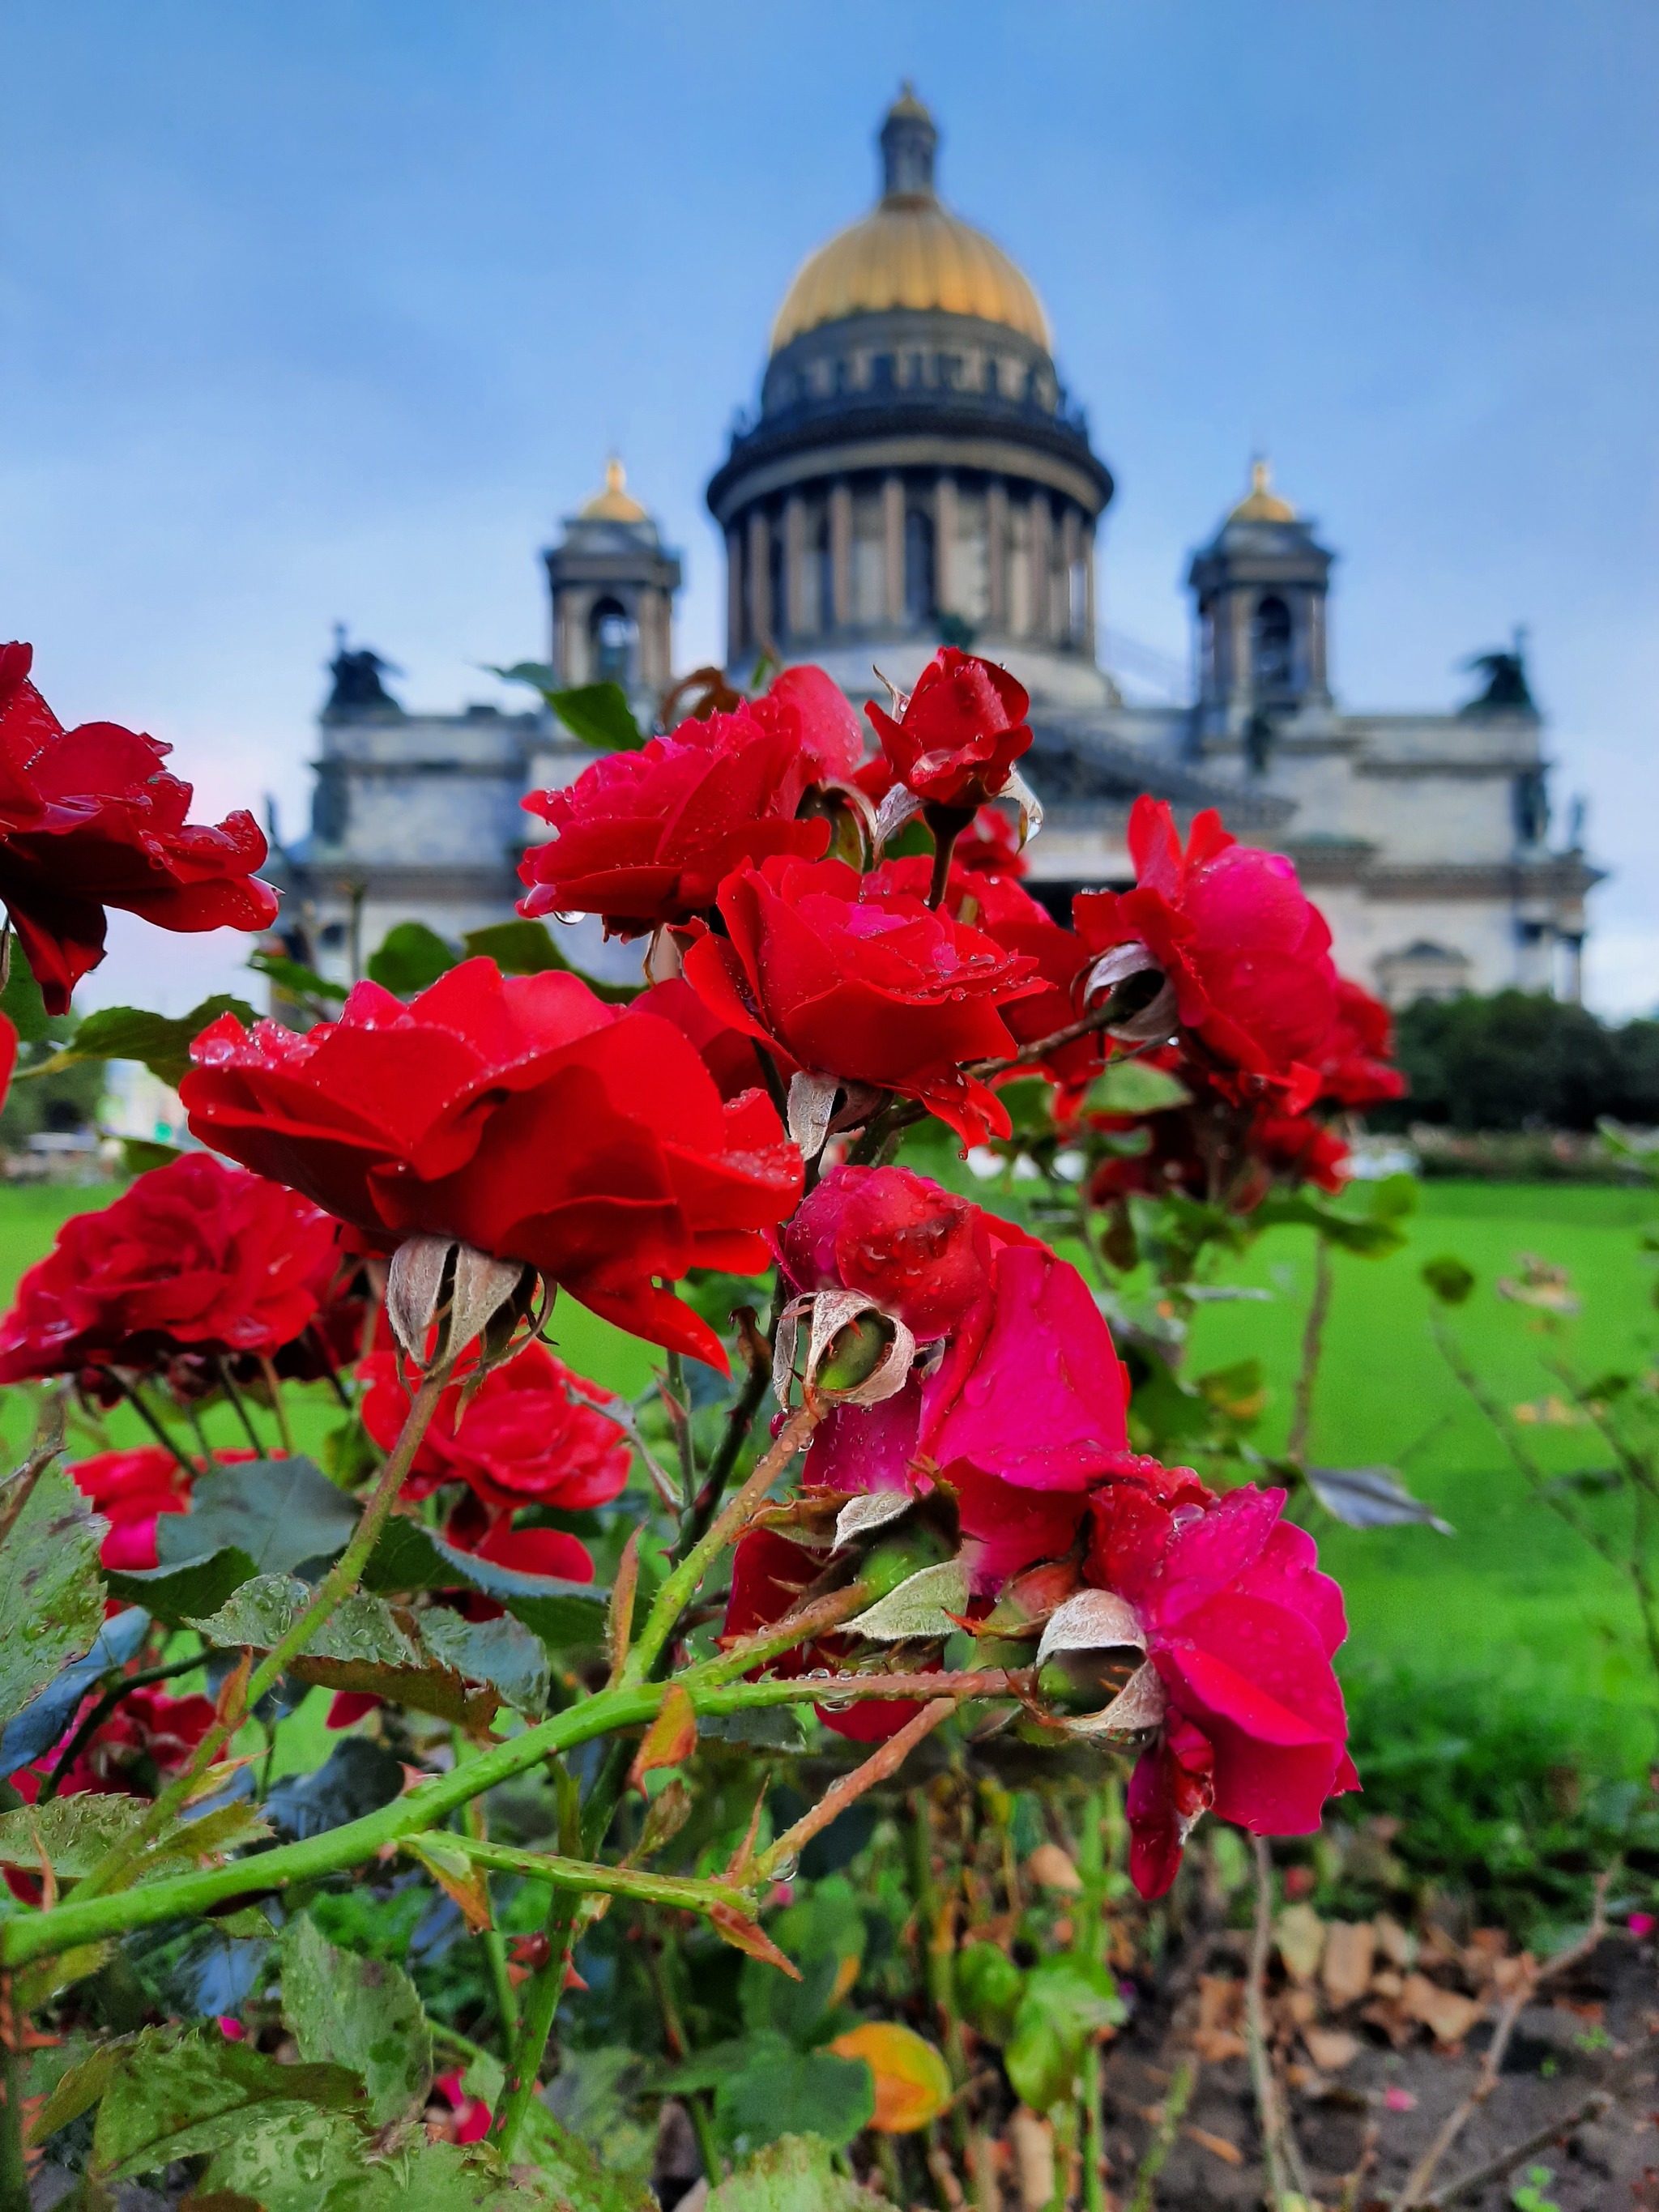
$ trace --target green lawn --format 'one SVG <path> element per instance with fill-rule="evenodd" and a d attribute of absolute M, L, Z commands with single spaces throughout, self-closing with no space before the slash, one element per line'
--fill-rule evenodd
<path fill-rule="evenodd" d="M 1655 1692 L 1638 1645 L 1634 1611 L 1623 1584 L 1584 1544 L 1527 1497 L 1497 1437 L 1449 1374 L 1429 1335 L 1431 1302 L 1418 1271 L 1425 1259 L 1455 1253 L 1478 1273 L 1479 1289 L 1449 1321 L 1502 1402 L 1540 1401 L 1561 1387 L 1541 1363 L 1561 1347 L 1492 1287 L 1525 1251 L 1570 1267 L 1584 1310 L 1570 1338 L 1572 1358 L 1584 1374 L 1653 1364 L 1655 1265 L 1637 1249 L 1639 1228 L 1659 1214 L 1659 1197 L 1601 1187 L 1425 1184 L 1407 1249 L 1379 1263 L 1340 1255 L 1313 1431 L 1315 1460 L 1334 1465 L 1391 1462 L 1458 1531 L 1449 1540 L 1421 1528 L 1361 1533 L 1318 1521 L 1322 1557 L 1346 1589 L 1352 1631 L 1344 1664 L 1488 1680 L 1571 1710 L 1586 1747 L 1630 1765 L 1654 1754 Z M 1191 1364 L 1197 1373 L 1255 1353 L 1265 1361 L 1272 1389 L 1256 1439 L 1269 1450 L 1282 1443 L 1314 1265 L 1307 1231 L 1273 1231 L 1221 1279 L 1269 1289 L 1273 1300 L 1206 1307 L 1195 1328 Z M 0 1190 L 0 1293 L 6 1295 L 69 1213 L 106 1200 L 106 1191 Z M 648 1380 L 651 1351 L 561 1299 L 551 1331 L 563 1358 L 599 1381 L 633 1393 Z M 1553 1473 L 1604 1463 L 1606 1454 L 1585 1428 L 1534 1425 L 1525 1433 Z M 320 1389 L 298 1413 L 301 1442 L 314 1443 L 338 1416 Z M 28 1418 L 27 1402 L 15 1391 L 0 1400 L 0 1432 L 15 1449 Z M 111 1424 L 118 1441 L 141 1440 L 135 1419 L 122 1411 Z M 238 1440 L 223 1413 L 215 1418 L 215 1437 Z"/>

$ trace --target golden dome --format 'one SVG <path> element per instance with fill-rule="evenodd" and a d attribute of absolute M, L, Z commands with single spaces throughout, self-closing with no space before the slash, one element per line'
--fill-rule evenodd
<path fill-rule="evenodd" d="M 883 134 L 889 188 L 875 209 L 807 258 L 788 289 L 771 331 L 772 353 L 812 328 L 853 315 L 901 308 L 941 311 L 982 319 L 1014 330 L 1048 351 L 1052 349 L 1048 320 L 1031 283 L 1008 255 L 983 233 L 943 208 L 932 187 L 933 124 L 929 114 L 908 83 L 888 115 Z M 896 166 L 888 143 L 896 125 L 910 125 L 908 154 L 917 167 Z M 914 173 L 924 189 L 894 189 L 895 183 Z"/>
<path fill-rule="evenodd" d="M 1271 468 L 1267 459 L 1258 459 L 1252 464 L 1252 489 L 1231 512 L 1228 521 L 1255 521 L 1291 522 L 1297 520 L 1296 509 L 1271 489 Z"/>
<path fill-rule="evenodd" d="M 625 470 L 620 459 L 613 456 L 607 461 L 605 489 L 588 501 L 579 511 L 579 520 L 607 521 L 633 524 L 648 521 L 647 511 L 625 491 Z"/>

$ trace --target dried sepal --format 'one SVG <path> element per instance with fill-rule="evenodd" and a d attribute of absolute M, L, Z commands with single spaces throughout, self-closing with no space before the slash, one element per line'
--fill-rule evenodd
<path fill-rule="evenodd" d="M 873 1641 L 892 1643 L 935 1639 L 951 1634 L 969 1599 L 967 1568 L 959 1558 L 929 1565 L 913 1575 L 846 1625 L 846 1632 Z"/>
<path fill-rule="evenodd" d="M 1021 849 L 1042 830 L 1044 817 L 1042 803 L 1016 768 L 1011 769 L 1002 789 L 997 795 L 1000 799 L 1012 799 L 1018 810 L 1019 846 Z"/>
<path fill-rule="evenodd" d="M 1068 1718 L 1064 1724 L 1069 1733 L 1079 1735 L 1133 1734 L 1160 1726 L 1167 1709 L 1167 1692 L 1156 1667 L 1149 1661 L 1139 1667 L 1103 1710 L 1093 1714 Z"/>
<path fill-rule="evenodd" d="M 1049 1618 L 1038 1648 L 1036 1662 L 1039 1667 L 1054 1652 L 1099 1650 L 1132 1647 L 1146 1650 L 1146 1637 L 1134 1612 L 1125 1600 L 1109 1591 L 1088 1588 L 1064 1601 Z"/>
<path fill-rule="evenodd" d="M 453 1358 L 479 1338 L 491 1335 L 490 1324 L 526 1285 L 533 1273 L 520 1261 L 498 1259 L 457 1238 L 423 1233 L 404 1238 L 392 1256 L 387 1273 L 386 1307 L 388 1318 L 410 1363 L 423 1370 L 428 1364 L 428 1343 L 434 1325 L 439 1327 L 437 1358 Z"/>
<path fill-rule="evenodd" d="M 804 1400 L 827 1399 L 836 1404 L 873 1405 L 896 1395 L 908 1379 L 918 1350 L 911 1330 L 861 1293 L 827 1290 L 789 1301 L 779 1318 L 774 1339 L 773 1388 L 780 1407 L 787 1407 L 793 1382 L 801 1316 L 808 1316 L 808 1345 L 801 1389 Z M 837 1340 L 866 1315 L 876 1316 L 883 1340 L 872 1348 L 877 1355 L 866 1368 L 860 1360 L 845 1380 L 837 1379 L 833 1353 Z"/>
<path fill-rule="evenodd" d="M 788 1134 L 808 1162 L 816 1158 L 822 1152 L 827 1139 L 840 1081 L 835 1076 L 814 1071 L 800 1070 L 791 1077 L 787 1096 Z"/>
<path fill-rule="evenodd" d="M 1180 1021 L 1176 991 L 1147 946 L 1133 941 L 1109 948 L 1091 966 L 1084 982 L 1085 1004 L 1092 1006 L 1105 1000 L 1108 1012 L 1107 1034 L 1128 1043 L 1161 1042 L 1173 1035 Z"/>
<path fill-rule="evenodd" d="M 875 815 L 874 843 L 878 853 L 912 820 L 922 811 L 925 801 L 903 783 L 895 783 L 883 798 Z"/>
<path fill-rule="evenodd" d="M 909 1491 L 884 1490 L 854 1495 L 842 1506 L 836 1520 L 834 1536 L 834 1549 L 841 1550 L 857 1539 L 902 1517 L 917 1501 Z"/>

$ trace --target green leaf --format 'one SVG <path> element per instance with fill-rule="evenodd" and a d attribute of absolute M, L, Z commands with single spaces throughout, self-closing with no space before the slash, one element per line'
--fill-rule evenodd
<path fill-rule="evenodd" d="M 1421 1278 L 1438 1302 L 1449 1305 L 1458 1305 L 1466 1302 L 1476 1286 L 1477 1277 L 1463 1261 L 1454 1255 L 1442 1255 L 1425 1262 L 1420 1270 Z"/>
<path fill-rule="evenodd" d="M 1085 1959 L 1065 1956 L 1046 1959 L 1030 1972 L 1004 2055 L 1005 2066 L 1015 2091 L 1033 2111 L 1042 2113 L 1074 2094 L 1084 2046 L 1100 2028 L 1121 2025 L 1128 2014 L 1111 1976 L 1104 1968 Z"/>
<path fill-rule="evenodd" d="M 432 1607 L 422 1613 L 419 1620 L 420 1641 L 428 1652 L 465 1680 L 488 1683 L 499 1691 L 503 1702 L 520 1713 L 538 1717 L 545 1709 L 550 1680 L 547 1653 L 540 1640 L 511 1615 L 481 1622 L 468 1622 L 461 1614 L 443 1607 Z"/>
<path fill-rule="evenodd" d="M 560 688 L 556 671 L 549 664 L 523 661 L 508 667 L 490 666 L 489 671 L 503 680 L 526 684 L 539 691 L 547 705 L 581 742 L 600 750 L 638 750 L 647 740 L 638 727 L 622 687 L 609 682 L 574 688 Z"/>
<path fill-rule="evenodd" d="M 202 1030 L 227 1011 L 234 1014 L 247 1027 L 257 1018 L 247 1002 L 229 994 L 219 994 L 206 999 L 186 1015 L 172 1019 L 141 1008 L 112 1007 L 93 1011 L 82 1020 L 72 1038 L 29 1074 L 46 1074 L 88 1060 L 126 1060 L 140 1062 L 164 1083 L 175 1087 L 190 1067 L 189 1045 Z"/>
<path fill-rule="evenodd" d="M 285 957 L 257 951 L 250 955 L 246 965 L 274 983 L 281 993 L 292 997 L 310 997 L 337 1004 L 349 997 L 349 987 L 325 977 L 309 967 Z"/>
<path fill-rule="evenodd" d="M 423 2106 L 433 2074 L 431 2034 L 419 1996 L 405 1974 L 390 1961 L 359 1957 L 330 1944 L 307 1915 L 300 1912 L 289 1923 L 282 1941 L 283 2017 L 297 2040 L 301 2058 L 342 2066 L 362 2076 L 367 2090 L 367 2117 L 378 2128 Z"/>
<path fill-rule="evenodd" d="M 106 1578 L 112 1595 L 143 1607 L 169 1627 L 182 1627 L 189 1619 L 216 1612 L 256 1571 L 252 1560 L 238 1547 L 230 1547 L 177 1565 L 143 1570 L 117 1569 L 106 1571 Z M 187 1516 L 165 1516 L 162 1520 Z"/>
<path fill-rule="evenodd" d="M 368 978 L 400 996 L 410 996 L 429 987 L 459 963 L 455 949 L 424 923 L 411 920 L 395 926 L 366 963 Z"/>
<path fill-rule="evenodd" d="M 210 2153 L 237 2139 L 253 2114 L 291 2119 L 312 2109 L 338 2112 L 362 2109 L 362 2084 L 354 2074 L 332 2064 L 283 2065 L 245 2044 L 227 2039 L 215 2028 L 203 2032 L 152 2027 L 126 2045 L 102 2087 L 88 2169 L 104 2181 L 119 2181 L 163 2167 L 179 2159 Z"/>
<path fill-rule="evenodd" d="M 835 2170 L 830 2144 L 814 2136 L 786 2135 L 744 2161 L 708 2197 L 705 2212 L 891 2212 L 886 2200 Z"/>
<path fill-rule="evenodd" d="M 602 2045 L 584 2049 L 563 2048 L 557 2075 L 544 2094 L 543 2101 L 560 2125 L 579 2139 L 595 2154 L 605 2172 L 624 2177 L 643 2194 L 656 2160 L 657 2128 L 642 2124 L 633 2110 L 645 2066 L 638 2053 L 626 2045 Z M 493 2094 L 485 2100 L 494 2106 L 497 2099 Z"/>
<path fill-rule="evenodd" d="M 278 1781 L 265 1796 L 264 1812 L 284 1840 L 302 1840 L 371 1814 L 398 1798 L 404 1786 L 404 1771 L 396 1756 L 384 1747 L 362 1737 L 348 1736 L 337 1742 L 323 1765 L 310 1773 L 288 1776 Z"/>
<path fill-rule="evenodd" d="M 538 1698 L 532 1711 L 544 1705 L 548 1678 L 545 1656 L 522 1629 L 504 1630 L 501 1623 L 472 1625 L 434 1616 L 430 1643 L 411 1615 L 400 1621 L 383 1600 L 361 1590 L 345 1598 L 318 1629 L 289 1669 L 300 1680 L 337 1690 L 373 1693 L 471 1729 L 486 1725 L 500 1703 Z M 212 1615 L 185 1623 L 218 1648 L 273 1649 L 291 1630 L 313 1598 L 308 1586 L 291 1577 L 265 1575 L 247 1581 Z M 499 1665 L 507 1679 L 501 1684 L 483 1669 Z"/>
<path fill-rule="evenodd" d="M 574 975 L 606 1003 L 628 1004 L 639 996 L 644 986 L 617 985 L 592 977 L 570 962 L 560 950 L 544 922 L 536 919 L 520 918 L 469 933 L 461 939 L 467 957 L 484 957 L 493 960 L 503 974 L 526 975 L 553 971 Z"/>
<path fill-rule="evenodd" d="M 971 2024 L 991 2041 L 999 2045 L 1008 2039 L 1024 1987 L 1024 1975 L 1016 1962 L 994 1943 L 980 1942 L 969 1943 L 959 1954 L 957 1962 L 957 1993 L 961 2009 Z"/>
<path fill-rule="evenodd" d="M 1395 1218 L 1386 1214 L 1362 1219 L 1316 1201 L 1308 1193 L 1270 1193 L 1250 1217 L 1255 1228 L 1284 1225 L 1310 1225 L 1332 1243 L 1357 1255 L 1370 1258 L 1386 1257 L 1402 1247 L 1407 1237 Z"/>
<path fill-rule="evenodd" d="M 103 1522 L 92 1516 L 85 1498 L 59 1468 L 44 1468 L 0 1549 L 0 1718 L 1 1725 L 22 1711 L 67 1662 L 88 1651 L 102 1627 L 104 1593 L 99 1573 L 99 1550 Z"/>
<path fill-rule="evenodd" d="M 785 2135 L 816 2135 L 833 2148 L 842 2148 L 867 2125 L 874 2112 L 874 2081 L 871 2069 L 861 2061 L 845 2060 L 826 2051 L 799 2052 L 781 2037 L 752 2038 L 746 2063 L 721 2080 L 716 2093 L 716 2113 L 727 2136 L 741 2147 L 759 2146 Z"/>
<path fill-rule="evenodd" d="M 1407 1491 L 1396 1470 L 1382 1464 L 1351 1468 L 1304 1468 L 1304 1478 L 1317 1500 L 1334 1518 L 1352 1528 L 1364 1528 L 1424 1522 L 1444 1535 L 1455 1534 L 1452 1527 Z"/>
<path fill-rule="evenodd" d="M 258 1574 L 283 1576 L 311 1561 L 331 1559 L 343 1547 L 357 1522 L 357 1509 L 307 1457 L 297 1456 L 222 1467 L 197 1480 L 190 1514 L 161 1516 L 157 1523 L 157 1558 L 166 1568 L 202 1562 L 218 1551 L 234 1548 L 245 1554 Z"/>
<path fill-rule="evenodd" d="M 239 2212 L 243 2205 L 259 2207 L 261 2212 L 390 2212 L 394 2169 L 367 2162 L 368 2142 L 360 2126 L 347 2115 L 301 2108 L 273 2117 L 255 2116 L 218 2150 L 197 2187 L 197 2202 Z"/>
<path fill-rule="evenodd" d="M 89 1793 L 53 1798 L 42 1804 L 19 1808 L 0 1815 L 0 1864 L 39 1872 L 43 1856 L 60 1879 L 77 1879 L 88 1875 L 105 1853 L 137 1826 L 149 1808 L 143 1800 L 121 1796 Z"/>
<path fill-rule="evenodd" d="M 430 1589 L 471 1589 L 497 1601 L 554 1650 L 594 1645 L 603 1639 L 608 1587 L 519 1572 L 457 1548 L 409 1517 L 394 1516 L 388 1523 L 365 1571 L 364 1587 L 383 1595 Z"/>
<path fill-rule="evenodd" d="M 132 1177 L 170 1164 L 182 1156 L 182 1147 L 155 1140 L 125 1137 L 120 1139 L 123 1171 Z"/>
<path fill-rule="evenodd" d="M 1141 1059 L 1114 1060 L 1090 1086 L 1082 1102 L 1085 1110 L 1120 1115 L 1148 1115 L 1189 1104 L 1192 1094 L 1176 1077 Z"/>
<path fill-rule="evenodd" d="M 52 1035 L 51 1022 L 45 1011 L 41 991 L 15 936 L 10 939 L 9 977 L 3 992 L 0 994 L 0 1010 L 14 1025 L 21 1043 L 34 1044 L 46 1042 Z"/>

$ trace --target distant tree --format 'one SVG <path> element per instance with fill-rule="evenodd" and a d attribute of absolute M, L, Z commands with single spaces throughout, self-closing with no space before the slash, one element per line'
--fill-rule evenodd
<path fill-rule="evenodd" d="M 1443 1124 L 1462 1131 L 1542 1128 L 1589 1130 L 1604 1115 L 1644 1126 L 1659 1122 L 1659 1021 L 1641 1020 L 1611 1028 L 1583 1007 L 1511 988 L 1489 996 L 1466 995 L 1449 1001 L 1420 1000 L 1396 1018 L 1396 1056 L 1410 1078 L 1410 1096 L 1398 1105 L 1370 1116 L 1377 1126 L 1404 1127 L 1413 1120 Z"/>

